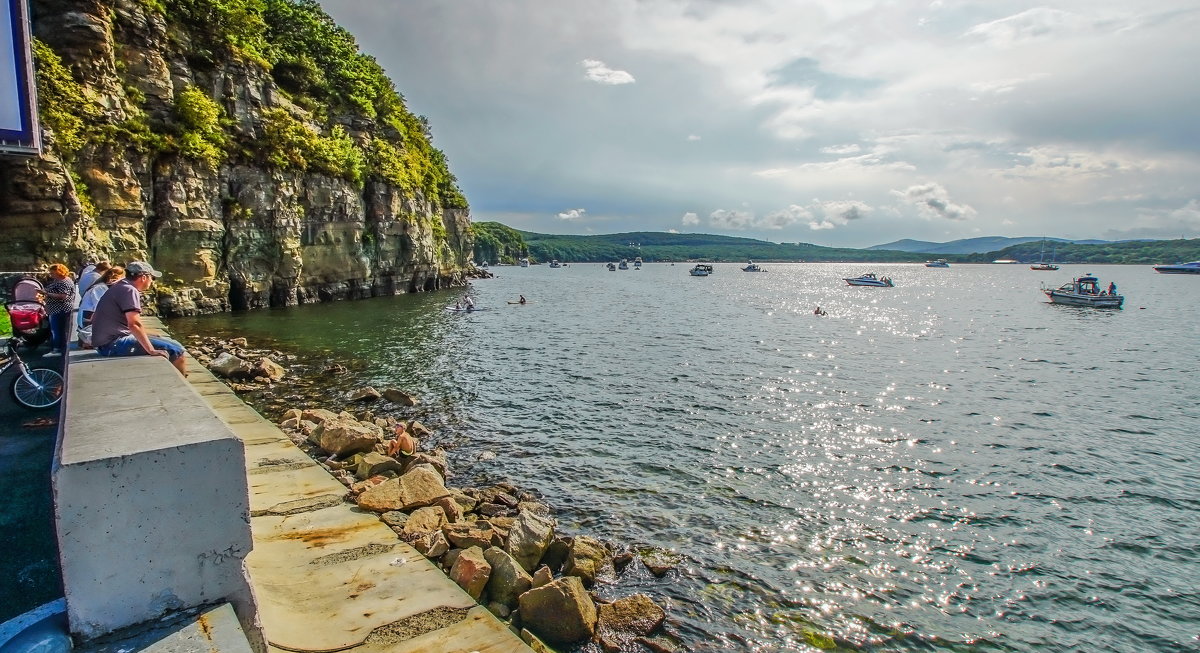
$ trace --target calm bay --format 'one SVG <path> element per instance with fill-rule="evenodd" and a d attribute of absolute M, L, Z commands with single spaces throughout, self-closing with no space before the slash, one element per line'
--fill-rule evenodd
<path fill-rule="evenodd" d="M 495 275 L 466 289 L 170 321 L 176 335 L 245 336 L 255 345 L 348 362 L 357 384 L 402 388 L 423 397 L 420 417 L 436 429 L 433 445 L 450 446 L 456 485 L 506 480 L 544 495 L 566 533 L 593 535 L 636 548 L 663 548 L 679 554 L 679 569 L 660 580 L 635 564 L 625 572 L 619 593 L 644 592 L 668 608 L 671 627 L 693 651 L 788 651 L 830 646 L 876 651 L 1182 650 L 1200 648 L 1200 468 L 1196 467 L 1200 396 L 1192 375 L 1200 366 L 1200 338 L 1194 325 L 1200 300 L 1200 278 L 1158 275 L 1148 266 L 1064 266 L 1059 272 L 1036 272 L 1023 265 L 965 265 L 763 264 L 764 273 L 720 263 L 710 278 L 690 278 L 688 264 L 648 263 L 640 270 L 610 272 L 598 264 L 492 268 Z M 1052 306 L 1038 289 L 1086 272 L 1117 283 L 1127 302 L 1121 311 Z M 870 271 L 893 278 L 896 288 L 848 287 L 841 279 Z M 482 310 L 469 314 L 444 311 L 466 292 Z M 330 396 L 329 407 L 345 406 L 344 396 Z M 531 303 L 509 305 L 522 293 Z"/>

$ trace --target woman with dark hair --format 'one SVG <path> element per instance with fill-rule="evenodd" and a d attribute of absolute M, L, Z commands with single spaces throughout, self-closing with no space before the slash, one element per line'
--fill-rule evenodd
<path fill-rule="evenodd" d="M 69 270 L 65 265 L 56 263 L 49 267 L 51 282 L 45 287 L 46 309 L 49 316 L 51 335 L 51 355 L 65 354 L 67 350 L 67 340 L 70 329 L 70 321 L 76 295 L 75 283 L 71 280 Z"/>

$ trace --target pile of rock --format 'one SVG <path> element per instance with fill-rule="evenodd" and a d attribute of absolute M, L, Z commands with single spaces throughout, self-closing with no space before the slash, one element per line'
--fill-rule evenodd
<path fill-rule="evenodd" d="M 448 467 L 445 450 L 422 451 L 419 445 L 412 455 L 389 456 L 392 434 L 401 422 L 394 418 L 317 409 L 292 409 L 285 414 L 279 426 L 349 488 L 348 498 L 365 510 L 373 511 L 401 538 L 438 565 L 470 595 L 532 642 L 539 638 L 557 646 L 593 639 L 607 651 L 629 650 L 637 642 L 654 651 L 672 650 L 670 640 L 656 635 L 665 620 L 665 611 L 643 594 L 607 602 L 587 591 L 600 577 L 616 577 L 635 557 L 630 553 L 617 555 L 602 541 L 586 536 L 569 537 L 558 534 L 549 507 L 531 495 L 504 483 L 483 489 L 447 487 Z M 419 441 L 431 434 L 419 421 L 406 421 L 406 432 Z M 648 558 L 643 561 L 658 576 L 666 571 Z"/>
<path fill-rule="evenodd" d="M 246 338 L 235 338 L 228 340 L 209 338 L 191 346 L 188 351 L 198 362 L 206 367 L 217 376 L 232 381 L 231 386 L 236 390 L 244 390 L 259 386 L 268 386 L 281 380 L 286 376 L 286 370 L 278 361 L 292 358 L 277 351 L 249 350 Z"/>

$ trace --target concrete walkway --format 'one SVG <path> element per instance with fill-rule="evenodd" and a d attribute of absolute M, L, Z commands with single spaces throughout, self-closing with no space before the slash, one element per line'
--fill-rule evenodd
<path fill-rule="evenodd" d="M 187 382 L 244 444 L 253 549 L 245 560 L 259 609 L 261 625 L 272 650 L 305 652 L 404 653 L 431 652 L 526 653 L 532 650 L 430 562 L 394 534 L 377 516 L 342 501 L 347 489 L 297 447 L 275 426 L 246 405 L 231 389 L 193 361 Z"/>

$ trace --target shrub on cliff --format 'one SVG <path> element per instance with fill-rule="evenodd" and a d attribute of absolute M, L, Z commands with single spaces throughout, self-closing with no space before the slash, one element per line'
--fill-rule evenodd
<path fill-rule="evenodd" d="M 32 44 L 36 75 L 39 115 L 40 122 L 54 133 L 56 150 L 64 159 L 71 159 L 88 141 L 90 128 L 100 120 L 102 113 L 100 107 L 87 97 L 82 86 L 75 79 L 60 57 L 42 41 L 35 38 Z"/>

